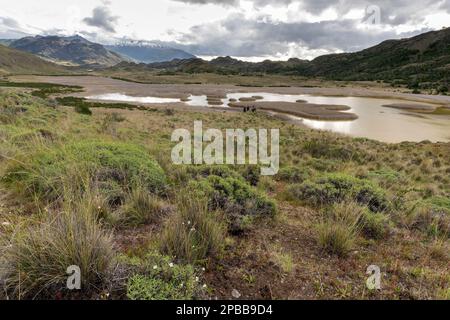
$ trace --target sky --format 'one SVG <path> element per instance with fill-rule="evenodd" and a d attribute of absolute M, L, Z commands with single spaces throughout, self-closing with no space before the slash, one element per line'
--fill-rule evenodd
<path fill-rule="evenodd" d="M 358 51 L 377 44 L 385 40 L 409 37 L 417 34 L 450 26 L 450 0 L 275 0 L 149 0 L 38 0 L 0 0 L 0 39 L 18 38 L 30 35 L 59 35 L 66 36 L 78 34 L 92 41 L 108 44 L 126 40 L 138 40 L 153 41 L 181 49 L 207 59 L 218 56 L 232 56 L 246 61 L 285 60 L 290 58 L 311 59 L 323 54 Z"/>

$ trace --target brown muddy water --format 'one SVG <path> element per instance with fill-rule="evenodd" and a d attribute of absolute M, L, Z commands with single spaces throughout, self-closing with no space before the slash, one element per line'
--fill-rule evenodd
<path fill-rule="evenodd" d="M 358 97 L 338 97 L 303 95 L 292 95 L 258 92 L 250 93 L 235 93 L 227 94 L 225 99 L 221 99 L 223 105 L 215 106 L 227 108 L 230 100 L 259 96 L 263 98 L 259 101 L 274 102 L 294 102 L 301 100 L 316 104 L 348 105 L 351 109 L 347 111 L 358 115 L 358 119 L 351 121 L 323 121 L 306 119 L 294 116 L 287 116 L 291 119 L 313 129 L 331 131 L 355 137 L 362 137 L 390 143 L 397 143 L 405 141 L 418 142 L 426 140 L 433 142 L 450 142 L 450 116 L 419 113 L 403 110 L 384 107 L 384 105 L 405 103 L 405 100 Z M 115 101 L 145 103 L 153 104 L 182 102 L 180 99 L 151 97 L 136 97 L 118 93 L 113 93 L 86 97 L 89 99 Z M 186 104 L 193 106 L 211 107 L 207 101 L 207 96 L 195 96 L 191 95 Z"/>

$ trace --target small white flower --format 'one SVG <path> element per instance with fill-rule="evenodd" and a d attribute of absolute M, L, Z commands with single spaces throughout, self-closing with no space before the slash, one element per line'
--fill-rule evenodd
<path fill-rule="evenodd" d="M 183 282 L 182 284 L 181 282 L 180 287 L 183 288 L 184 286 Z"/>
<path fill-rule="evenodd" d="M 158 268 L 158 266 L 156 265 L 152 267 L 154 268 L 152 269 L 157 270 Z"/>
<path fill-rule="evenodd" d="M 195 232 L 197 230 L 195 228 L 191 228 L 191 232 Z"/>
<path fill-rule="evenodd" d="M 206 283 L 205 285 L 204 283 L 203 288 L 206 289 L 207 287 Z"/>
<path fill-rule="evenodd" d="M 204 268 L 202 268 L 202 271 L 205 272 L 207 270 Z"/>
<path fill-rule="evenodd" d="M 12 224 L 8 222 L 4 222 L 3 221 L 2 226 L 9 226 Z"/>
<path fill-rule="evenodd" d="M 174 264 L 173 263 L 169 263 L 169 267 L 172 268 L 174 267 Z"/>
<path fill-rule="evenodd" d="M 195 280 L 197 282 L 199 282 L 199 277 L 196 277 Z"/>
<path fill-rule="evenodd" d="M 191 223 L 191 221 L 188 221 L 188 225 L 192 224 Z"/>

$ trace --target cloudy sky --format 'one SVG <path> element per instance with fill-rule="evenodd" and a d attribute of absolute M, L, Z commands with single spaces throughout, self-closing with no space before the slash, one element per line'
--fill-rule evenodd
<path fill-rule="evenodd" d="M 308 59 L 327 53 L 361 50 L 387 39 L 407 37 L 431 30 L 436 30 L 450 26 L 450 0 L 294 0 L 142 0 L 13 0 L 0 0 L 0 38 L 17 38 L 27 35 L 68 35 L 79 34 L 91 40 L 106 44 L 125 39 L 159 41 L 203 57 L 223 56 L 228 55 L 251 61 L 270 59 L 284 60 L 293 57 Z"/>

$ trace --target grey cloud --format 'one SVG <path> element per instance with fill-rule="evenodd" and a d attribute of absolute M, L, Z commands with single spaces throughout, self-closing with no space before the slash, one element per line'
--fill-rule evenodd
<path fill-rule="evenodd" d="M 402 34 L 398 35 L 392 31 L 370 31 L 355 27 L 360 21 L 350 20 L 325 21 L 314 23 L 299 22 L 295 23 L 288 23 L 272 22 L 269 18 L 258 21 L 248 20 L 242 15 L 233 15 L 220 22 L 193 27 L 189 33 L 181 35 L 179 43 L 184 44 L 184 48 L 198 55 L 226 55 L 246 57 L 261 56 L 269 56 L 288 51 L 291 44 L 296 44 L 308 50 L 314 50 L 321 49 L 327 52 L 346 51 L 357 51 L 376 44 L 387 39 L 410 36 L 411 34 Z M 412 34 L 417 34 L 425 30 L 420 30 Z"/>
<path fill-rule="evenodd" d="M 171 0 L 177 2 L 181 2 L 189 4 L 204 4 L 202 5 L 209 4 L 215 4 L 222 5 L 226 6 L 237 5 L 240 3 L 240 0 Z"/>
<path fill-rule="evenodd" d="M 11 28 L 18 29 L 20 28 L 20 24 L 14 19 L 9 17 L 0 17 L 0 25 Z"/>
<path fill-rule="evenodd" d="M 256 8 L 263 7 L 268 5 L 277 6 L 285 6 L 294 3 L 299 3 L 302 11 L 318 15 L 328 9 L 333 8 L 340 15 L 344 15 L 353 9 L 363 9 L 373 5 L 379 6 L 382 14 L 381 18 L 383 24 L 392 25 L 396 25 L 408 23 L 418 23 L 423 21 L 424 13 L 429 11 L 433 8 L 440 10 L 446 10 L 450 13 L 450 0 L 422 0 L 418 1 L 404 0 L 362 0 L 358 1 L 350 0 L 251 0 Z M 235 5 L 239 4 L 241 0 L 227 0 L 223 1 L 217 0 L 172 0 L 180 2 L 199 4 L 212 4 Z"/>
<path fill-rule="evenodd" d="M 20 24 L 18 21 L 12 18 L 8 17 L 0 17 L 0 38 L 5 39 L 15 39 L 24 37 L 30 35 Z"/>
<path fill-rule="evenodd" d="M 115 33 L 115 27 L 120 17 L 113 15 L 107 6 L 101 6 L 97 7 L 93 10 L 92 17 L 87 17 L 82 20 L 87 24 L 87 25 L 97 27 L 101 29 L 110 33 Z"/>

